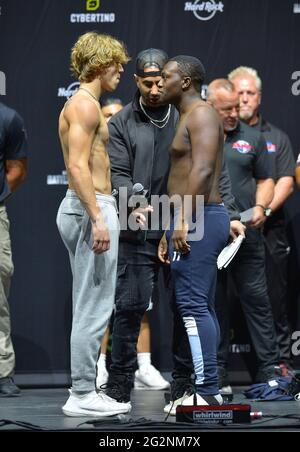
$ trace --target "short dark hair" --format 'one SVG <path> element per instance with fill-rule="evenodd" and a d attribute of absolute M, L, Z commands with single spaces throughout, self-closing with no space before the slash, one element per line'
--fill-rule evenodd
<path fill-rule="evenodd" d="M 142 51 L 137 55 L 136 62 L 136 74 L 141 77 L 151 76 L 151 72 L 153 73 L 153 76 L 160 76 L 164 65 L 168 61 L 168 56 L 166 52 L 160 49 L 153 48 L 149 48 Z M 151 67 L 156 68 L 156 71 L 146 72 L 145 73 L 145 69 Z"/>
<path fill-rule="evenodd" d="M 191 78 L 193 84 L 197 91 L 201 92 L 201 88 L 205 78 L 205 69 L 203 65 L 200 60 L 195 57 L 191 56 L 183 55 L 179 55 L 170 59 L 169 61 L 177 62 L 180 74 L 183 76 L 187 76 Z"/>
<path fill-rule="evenodd" d="M 114 98 L 110 97 L 105 99 L 101 102 L 101 105 L 102 107 L 114 104 L 118 104 L 122 106 L 123 106 L 123 102 L 118 98 Z"/>

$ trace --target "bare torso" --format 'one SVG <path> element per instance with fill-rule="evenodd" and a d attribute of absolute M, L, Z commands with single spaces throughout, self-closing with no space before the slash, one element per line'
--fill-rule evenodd
<path fill-rule="evenodd" d="M 168 192 L 170 196 L 177 194 L 181 196 L 186 195 L 190 195 L 188 187 L 188 179 L 193 166 L 191 142 L 189 133 L 187 129 L 187 124 L 190 114 L 197 108 L 212 109 L 205 102 L 200 101 L 195 105 L 193 105 L 190 109 L 180 116 L 180 120 L 178 125 L 176 133 L 171 146 L 171 166 L 168 184 Z M 209 184 L 205 193 L 196 193 L 205 196 L 205 203 L 221 203 L 222 201 L 219 192 L 219 179 L 222 166 L 223 144 L 224 137 L 222 127 L 216 115 L 215 123 L 214 125 L 217 129 L 219 134 L 219 138 L 217 146 L 218 148 L 214 149 L 215 155 L 214 170 L 210 179 Z M 199 121 L 199 127 L 202 127 L 201 123 Z"/>
<path fill-rule="evenodd" d="M 107 124 L 99 106 L 98 102 L 91 100 L 90 101 L 96 105 L 99 110 L 99 125 L 96 130 L 94 136 L 90 152 L 89 163 L 89 167 L 95 191 L 105 194 L 111 194 L 111 188 L 110 165 L 109 157 L 106 149 L 109 137 Z M 80 104 L 82 97 L 80 94 L 75 94 L 65 105 L 60 114 L 59 121 L 59 135 L 66 169 L 68 169 L 69 155 L 69 134 L 70 124 L 68 119 L 71 109 L 75 107 L 75 103 Z M 74 190 L 74 187 L 71 174 L 67 170 L 68 176 L 69 188 Z M 87 99 L 85 95 L 83 99 Z"/>

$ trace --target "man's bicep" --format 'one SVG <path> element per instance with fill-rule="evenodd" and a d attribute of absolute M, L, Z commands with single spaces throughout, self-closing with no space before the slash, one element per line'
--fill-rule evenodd
<path fill-rule="evenodd" d="M 94 138 L 95 134 L 95 130 L 91 127 L 88 129 L 81 124 L 76 122 L 70 124 L 68 135 L 69 164 L 76 163 L 80 163 L 80 161 L 89 161 L 90 153 Z"/>

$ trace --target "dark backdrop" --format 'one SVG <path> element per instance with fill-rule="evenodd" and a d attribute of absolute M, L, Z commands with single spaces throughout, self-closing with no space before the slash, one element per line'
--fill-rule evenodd
<path fill-rule="evenodd" d="M 69 365 L 69 338 L 71 318 L 71 280 L 67 254 L 58 235 L 55 223 L 56 211 L 66 189 L 62 158 L 57 135 L 57 117 L 75 81 L 70 77 L 69 66 L 70 48 L 80 34 L 92 30 L 110 33 L 126 43 L 133 60 L 139 50 L 149 47 L 161 47 L 171 55 L 188 54 L 201 58 L 207 70 L 207 82 L 217 77 L 224 77 L 233 68 L 241 64 L 255 67 L 263 79 L 263 112 L 267 118 L 286 131 L 291 139 L 296 153 L 299 145 L 300 91 L 299 85 L 300 71 L 299 50 L 300 34 L 300 6 L 291 0 L 227 0 L 219 1 L 149 0 L 104 0 L 98 1 L 74 0 L 0 0 L 0 69 L 6 76 L 6 94 L 0 100 L 18 110 L 26 122 L 30 147 L 30 163 L 28 180 L 9 203 L 15 269 L 10 300 L 17 361 L 17 373 L 22 374 L 23 382 L 58 383 L 67 381 Z M 299 195 L 297 189 L 288 203 L 288 225 L 292 242 L 290 300 L 295 329 L 297 324 L 298 264 L 300 253 L 300 241 L 297 237 L 300 211 Z M 162 295 L 159 318 L 153 337 L 153 358 L 162 370 L 170 368 L 170 313 Z M 116 95 L 128 103 L 136 89 L 132 79 L 134 64 L 132 60 L 127 66 Z M 197 15 L 190 10 L 194 7 L 204 7 L 203 11 L 198 10 Z M 218 9 L 210 19 L 212 5 Z"/>

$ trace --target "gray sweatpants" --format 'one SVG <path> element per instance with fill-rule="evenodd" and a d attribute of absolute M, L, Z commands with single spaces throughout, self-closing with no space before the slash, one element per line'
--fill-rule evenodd
<path fill-rule="evenodd" d="M 110 250 L 97 256 L 92 250 L 92 240 L 91 223 L 88 215 L 73 189 L 68 191 L 59 208 L 57 216 L 57 224 L 60 234 L 69 254 L 73 278 L 73 315 L 71 339 L 71 369 L 72 387 L 75 392 L 87 392 L 95 389 L 96 371 L 96 365 L 101 341 L 109 321 L 113 308 L 115 296 L 118 249 L 119 227 L 115 199 L 109 195 L 96 194 L 97 200 L 102 212 L 105 223 L 109 230 L 110 238 Z"/>
<path fill-rule="evenodd" d="M 9 230 L 9 221 L 7 215 L 5 206 L 2 204 L 0 207 L 0 378 L 12 376 L 14 372 L 15 362 L 15 355 L 11 338 L 11 333 L 10 314 L 8 300 L 9 291 L 11 278 L 14 270 L 12 258 L 11 245 Z"/>

